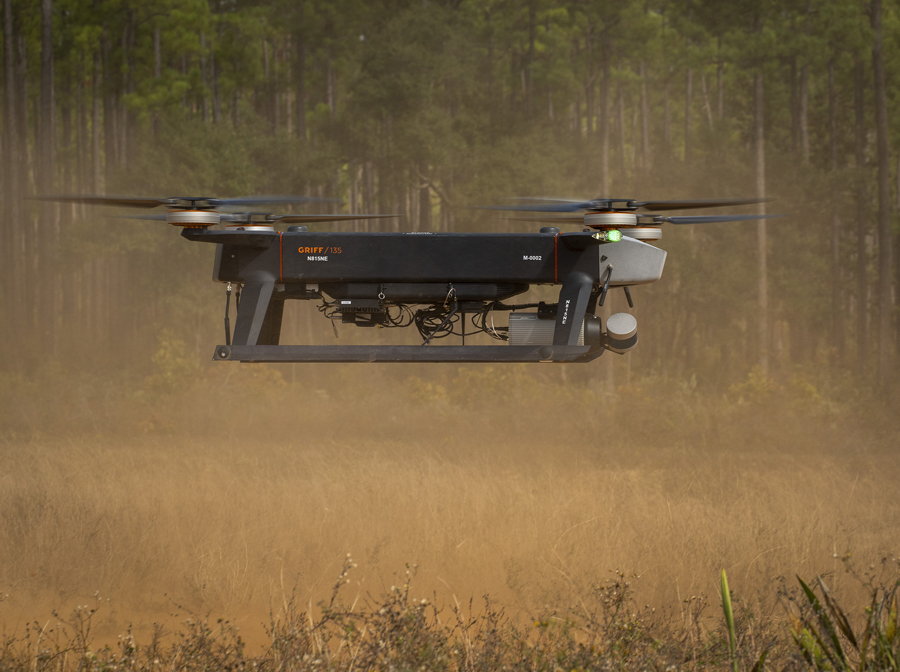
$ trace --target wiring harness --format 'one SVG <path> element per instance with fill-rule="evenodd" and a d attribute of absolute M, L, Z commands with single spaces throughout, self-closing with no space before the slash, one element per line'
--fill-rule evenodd
<path fill-rule="evenodd" d="M 406 327 L 414 324 L 424 340 L 429 341 L 453 335 L 463 336 L 463 322 L 466 318 L 466 313 L 456 311 L 445 304 L 436 303 L 415 310 L 405 303 L 384 302 L 384 323 L 377 325 L 385 328 Z M 468 312 L 473 331 L 466 331 L 465 335 L 484 333 L 497 340 L 509 341 L 508 327 L 494 325 L 494 313 L 546 307 L 543 303 L 515 304 L 507 304 L 497 301 L 485 303 L 480 311 Z M 341 319 L 344 314 L 338 308 L 338 302 L 324 301 L 317 309 L 327 318 L 332 320 Z"/>

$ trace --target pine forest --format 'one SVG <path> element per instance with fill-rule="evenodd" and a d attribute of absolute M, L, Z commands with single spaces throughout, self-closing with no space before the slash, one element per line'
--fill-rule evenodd
<path fill-rule="evenodd" d="M 221 294 L 208 280 L 209 250 L 197 250 L 157 223 L 117 220 L 108 210 L 27 200 L 45 194 L 304 194 L 335 199 L 327 210 L 400 214 L 399 219 L 346 225 L 422 231 L 511 231 L 522 225 L 473 207 L 521 196 L 676 198 L 766 197 L 773 200 L 750 209 L 785 216 L 760 222 L 668 229 L 661 243 L 670 253 L 664 282 L 637 292 L 643 346 L 629 360 L 629 370 L 693 376 L 721 385 L 741 379 L 755 366 L 765 375 L 802 366 L 853 376 L 861 384 L 886 385 L 894 378 L 899 334 L 896 301 L 897 212 L 900 208 L 900 118 L 891 112 L 900 92 L 892 83 L 900 69 L 900 7 L 882 0 L 738 0 L 584 1 L 514 0 L 330 1 L 4 0 L 2 141 L 3 313 L 4 367 L 22 374 L 49 360 L 136 365 L 132 353 L 152 351 L 162 331 L 171 330 L 205 360 L 220 330 Z M 298 314 L 295 331 L 313 339 L 333 338 L 327 323 Z"/>

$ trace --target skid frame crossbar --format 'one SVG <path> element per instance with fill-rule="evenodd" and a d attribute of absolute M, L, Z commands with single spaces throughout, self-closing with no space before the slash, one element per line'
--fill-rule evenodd
<path fill-rule="evenodd" d="M 587 346 L 552 345 L 536 346 L 319 346 L 285 345 L 221 345 L 216 348 L 213 359 L 217 361 L 232 361 L 266 363 L 305 362 L 453 362 L 457 363 L 468 362 L 588 362 L 603 354 L 603 348 Z"/>

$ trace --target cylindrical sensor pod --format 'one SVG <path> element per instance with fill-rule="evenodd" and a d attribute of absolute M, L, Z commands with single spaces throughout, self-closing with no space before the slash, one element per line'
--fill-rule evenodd
<path fill-rule="evenodd" d="M 556 322 L 554 318 L 542 319 L 535 313 L 518 312 L 509 314 L 509 345 L 553 345 Z M 588 313 L 585 317 L 582 328 L 576 345 L 594 345 L 601 342 L 601 319 L 592 314 Z"/>
<path fill-rule="evenodd" d="M 609 317 L 606 323 L 607 346 L 612 352 L 623 353 L 634 347 L 637 343 L 637 323 L 635 317 L 627 313 L 616 313 Z"/>

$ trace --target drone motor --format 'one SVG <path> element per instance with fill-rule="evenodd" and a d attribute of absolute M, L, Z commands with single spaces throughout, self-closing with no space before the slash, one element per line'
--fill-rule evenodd
<path fill-rule="evenodd" d="M 188 228 L 207 228 L 219 224 L 220 220 L 220 216 L 218 212 L 207 210 L 193 210 L 180 209 L 173 210 L 166 214 L 166 222 L 172 225 Z"/>
<path fill-rule="evenodd" d="M 630 212 L 617 212 L 611 211 L 609 212 L 589 213 L 584 215 L 584 224 L 591 227 L 613 228 L 637 226 L 637 215 Z"/>
<path fill-rule="evenodd" d="M 482 206 L 482 209 L 537 213 L 536 215 L 519 215 L 513 218 L 522 221 L 537 221 L 556 225 L 565 224 L 581 225 L 604 232 L 644 241 L 656 241 L 662 238 L 661 225 L 665 223 L 680 225 L 765 219 L 781 215 L 758 215 L 665 216 L 654 214 L 637 213 L 638 209 L 653 212 L 672 210 L 721 207 L 761 203 L 767 199 L 723 199 L 680 201 L 638 201 L 631 199 L 602 198 L 590 200 L 578 200 L 547 198 L 520 198 L 507 205 L 493 206 Z M 545 227 L 540 230 L 550 232 L 550 227 Z M 606 238 L 604 242 L 616 242 L 610 238 Z M 639 218 L 651 219 L 647 223 Z"/>
<path fill-rule="evenodd" d="M 660 226 L 638 226 L 638 215 L 631 212 L 609 211 L 610 212 L 589 213 L 584 215 L 584 224 L 591 228 L 609 231 L 615 229 L 620 231 L 622 235 L 641 240 L 653 241 L 658 240 L 663 236 Z"/>

